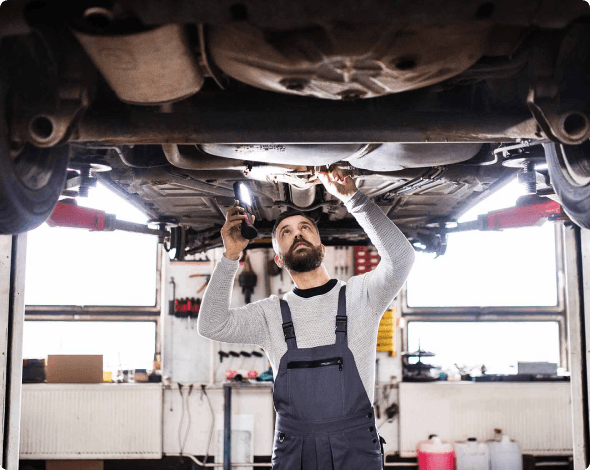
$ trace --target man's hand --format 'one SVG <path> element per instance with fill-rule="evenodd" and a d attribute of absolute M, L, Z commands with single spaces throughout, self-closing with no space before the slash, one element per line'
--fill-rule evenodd
<path fill-rule="evenodd" d="M 328 192 L 336 197 L 345 203 L 354 195 L 357 190 L 356 185 L 351 176 L 346 176 L 341 169 L 329 170 L 325 171 L 316 171 L 317 176 Z"/>
<path fill-rule="evenodd" d="M 242 207 L 239 207 L 239 202 L 235 201 L 234 206 L 227 211 L 226 221 L 221 230 L 221 233 L 225 250 L 224 255 L 227 258 L 233 260 L 238 260 L 243 249 L 248 245 L 249 240 L 242 238 L 240 226 L 243 220 L 245 220 L 246 216 Z M 252 222 L 256 219 L 252 214 Z"/>

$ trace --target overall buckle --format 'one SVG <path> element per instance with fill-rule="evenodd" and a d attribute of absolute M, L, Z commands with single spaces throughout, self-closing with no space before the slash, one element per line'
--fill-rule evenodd
<path fill-rule="evenodd" d="M 336 316 L 336 328 L 335 332 L 337 333 L 341 332 L 346 333 L 347 331 L 347 317 L 345 316 Z"/>
<path fill-rule="evenodd" d="M 283 330 L 285 338 L 285 340 L 289 340 L 290 339 L 295 338 L 295 334 L 294 327 L 292 322 L 288 322 L 283 324 Z"/>

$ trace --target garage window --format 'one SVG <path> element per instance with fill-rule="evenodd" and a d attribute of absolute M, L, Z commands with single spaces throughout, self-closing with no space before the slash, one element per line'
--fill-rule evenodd
<path fill-rule="evenodd" d="M 147 307 L 156 305 L 157 267 L 157 238 L 154 236 L 123 232 L 92 232 L 84 229 L 50 227 L 45 224 L 28 233 L 27 246 L 25 304 L 33 306 L 106 306 Z M 146 224 L 146 216 L 126 201 L 100 185 L 90 191 L 90 198 L 78 200 L 79 205 L 101 210 L 116 215 L 118 219 Z"/>
<path fill-rule="evenodd" d="M 547 221 L 544 225 L 494 232 L 469 232 L 449 234 L 447 253 L 437 258 L 430 254 L 418 254 L 416 262 L 408 279 L 406 297 L 408 308 L 432 307 L 556 307 L 558 303 L 555 226 Z M 478 214 L 514 206 L 517 198 L 524 193 L 522 186 L 514 182 L 481 203 L 465 214 L 458 222 L 476 219 Z"/>
<path fill-rule="evenodd" d="M 541 362 L 560 363 L 559 323 L 555 322 L 430 322 L 412 321 L 407 324 L 408 348 L 411 352 L 419 349 L 435 353 L 435 357 L 423 358 L 423 362 L 442 367 L 443 370 L 456 371 L 455 364 L 470 370 L 479 371 L 484 364 L 488 374 L 516 374 L 518 362 Z"/>
<path fill-rule="evenodd" d="M 24 325 L 23 342 L 23 359 L 43 359 L 50 355 L 69 355 L 73 354 L 88 355 L 103 355 L 103 370 L 114 372 L 129 369 L 153 369 L 153 363 L 155 351 L 156 322 L 102 322 L 60 321 L 56 322 L 48 321 L 26 321 Z"/>

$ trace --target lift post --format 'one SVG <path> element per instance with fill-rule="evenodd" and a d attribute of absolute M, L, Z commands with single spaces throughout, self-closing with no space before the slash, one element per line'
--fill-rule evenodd
<path fill-rule="evenodd" d="M 2 444 L 0 451 L 1 468 L 8 470 L 19 470 L 20 432 L 22 383 L 22 354 L 24 319 L 24 285 L 26 250 L 26 234 L 16 236 L 0 235 L 0 242 L 0 398 L 4 419 L 0 421 L 0 437 Z"/>
<path fill-rule="evenodd" d="M 568 332 L 569 367 L 571 375 L 572 418 L 573 436 L 573 457 L 575 470 L 586 470 L 590 464 L 590 420 L 589 411 L 590 391 L 588 387 L 590 376 L 588 366 L 590 360 L 590 231 L 581 229 L 574 225 L 569 227 L 563 226 L 565 281 L 565 291 L 567 326 Z"/>

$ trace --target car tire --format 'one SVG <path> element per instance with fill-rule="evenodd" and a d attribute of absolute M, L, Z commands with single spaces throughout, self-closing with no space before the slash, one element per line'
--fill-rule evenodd
<path fill-rule="evenodd" d="M 64 145 L 47 149 L 43 149 L 27 144 L 18 152 L 11 154 L 10 141 L 6 116 L 5 90 L 0 79 L 0 234 L 18 234 L 35 228 L 44 222 L 54 209 L 64 185 L 67 172 L 68 158 L 68 147 Z"/>
<path fill-rule="evenodd" d="M 544 145 L 545 152 L 551 184 L 568 216 L 582 228 L 590 229 L 590 140 L 580 145 L 573 146 L 552 143 Z"/>
<path fill-rule="evenodd" d="M 4 149 L 0 147 L 0 167 L 2 171 L 0 175 L 0 234 L 16 234 L 31 230 L 39 226 L 49 217 L 57 202 L 64 186 L 68 162 L 67 148 L 38 149 L 28 145 L 19 156 L 19 158 L 36 161 L 37 172 L 44 173 L 43 184 L 30 187 L 18 172 L 18 166 L 13 165 Z M 33 169 L 33 164 L 28 166 Z"/>

